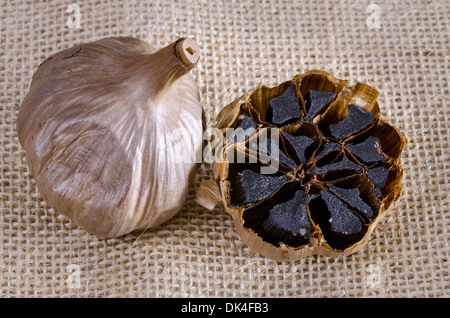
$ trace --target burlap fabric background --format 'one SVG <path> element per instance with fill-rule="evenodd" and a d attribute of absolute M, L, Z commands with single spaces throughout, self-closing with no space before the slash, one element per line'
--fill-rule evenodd
<path fill-rule="evenodd" d="M 449 118 L 449 1 L 315 1 L 213 1 L 209 0 L 175 1 L 40 1 L 2 1 L 0 17 L 1 44 L 0 49 L 0 198 L 0 296 L 5 297 L 105 297 L 109 296 L 124 297 L 146 296 L 153 297 L 372 297 L 448 297 L 450 293 L 449 256 Z M 131 35 L 162 47 L 182 36 L 195 38 L 201 47 L 201 60 L 193 73 L 198 82 L 210 127 L 220 108 L 261 82 L 272 86 L 310 69 L 323 69 L 340 78 L 369 83 L 381 91 L 379 100 L 383 117 L 401 129 L 409 140 L 403 159 L 405 173 L 403 193 L 396 206 L 376 231 L 363 251 L 344 259 L 310 257 L 301 261 L 281 263 L 264 258 L 250 251 L 236 235 L 232 221 L 221 205 L 209 212 L 194 202 L 199 182 L 212 176 L 211 166 L 202 166 L 185 208 L 173 219 L 157 228 L 106 241 L 88 234 L 48 207 L 39 194 L 25 164 L 25 155 L 16 137 L 15 124 L 18 108 L 28 89 L 33 72 L 47 56 L 78 43 L 115 35 Z"/>

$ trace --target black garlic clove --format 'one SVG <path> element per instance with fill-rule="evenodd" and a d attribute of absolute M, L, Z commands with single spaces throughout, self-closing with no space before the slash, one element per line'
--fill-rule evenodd
<path fill-rule="evenodd" d="M 359 131 L 375 120 L 376 116 L 372 113 L 365 110 L 355 105 L 351 104 L 348 107 L 348 113 L 346 117 L 338 123 L 329 125 L 329 128 L 332 136 L 337 139 L 342 139 L 354 133 Z"/>
<path fill-rule="evenodd" d="M 296 122 L 301 117 L 302 113 L 299 106 L 299 97 L 297 93 L 294 85 L 290 85 L 284 93 L 270 100 L 269 105 L 268 117 L 267 120 L 277 126 L 281 126 Z"/>

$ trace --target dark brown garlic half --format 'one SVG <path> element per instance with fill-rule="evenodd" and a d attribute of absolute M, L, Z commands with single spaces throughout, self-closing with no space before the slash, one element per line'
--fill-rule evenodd
<path fill-rule="evenodd" d="M 239 235 L 254 251 L 277 260 L 296 260 L 312 254 L 317 254 L 335 257 L 355 253 L 365 245 L 374 229 L 400 194 L 402 177 L 400 155 L 407 142 L 399 131 L 380 117 L 380 109 L 376 100 L 379 93 L 371 87 L 361 82 L 349 87 L 347 81 L 338 79 L 322 71 L 310 71 L 272 88 L 261 86 L 225 107 L 218 117 L 218 127 L 222 132 L 225 145 L 222 158 L 214 167 L 215 176 L 226 210 L 232 215 Z M 211 195 L 213 187 L 210 179 L 199 191 L 199 202 L 217 201 L 218 195 Z M 208 198 L 203 194 L 210 190 Z"/>

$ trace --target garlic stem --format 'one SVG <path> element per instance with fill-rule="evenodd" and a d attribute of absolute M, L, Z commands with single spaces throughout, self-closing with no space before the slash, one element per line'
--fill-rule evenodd
<path fill-rule="evenodd" d="M 191 39 L 183 39 L 176 44 L 175 50 L 177 55 L 181 61 L 187 68 L 191 68 L 195 66 L 199 59 L 199 47 L 195 41 Z"/>
<path fill-rule="evenodd" d="M 194 40 L 181 38 L 156 52 L 146 56 L 146 66 L 144 66 L 146 76 L 148 80 L 147 83 L 147 91 L 152 99 L 156 100 L 163 96 L 166 89 L 173 83 L 191 70 L 199 60 L 199 47 Z M 154 77 L 156 73 L 158 76 Z"/>

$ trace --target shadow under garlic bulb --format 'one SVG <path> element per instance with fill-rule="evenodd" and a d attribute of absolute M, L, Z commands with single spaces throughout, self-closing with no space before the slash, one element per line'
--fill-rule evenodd
<path fill-rule="evenodd" d="M 65 215 L 86 231 L 102 237 L 113 237 L 159 225 L 174 216 L 184 205 L 192 182 L 200 163 L 196 159 L 196 154 L 202 150 L 202 137 L 204 126 L 204 115 L 197 84 L 189 72 L 199 60 L 199 46 L 191 39 L 180 39 L 160 50 L 143 41 L 129 37 L 113 37 L 79 45 L 50 56 L 36 69 L 30 88 L 19 109 L 17 127 L 19 140 L 25 150 L 27 164 L 36 182 L 38 190 L 48 204 L 56 211 Z M 183 136 L 183 147 L 176 139 Z"/>

